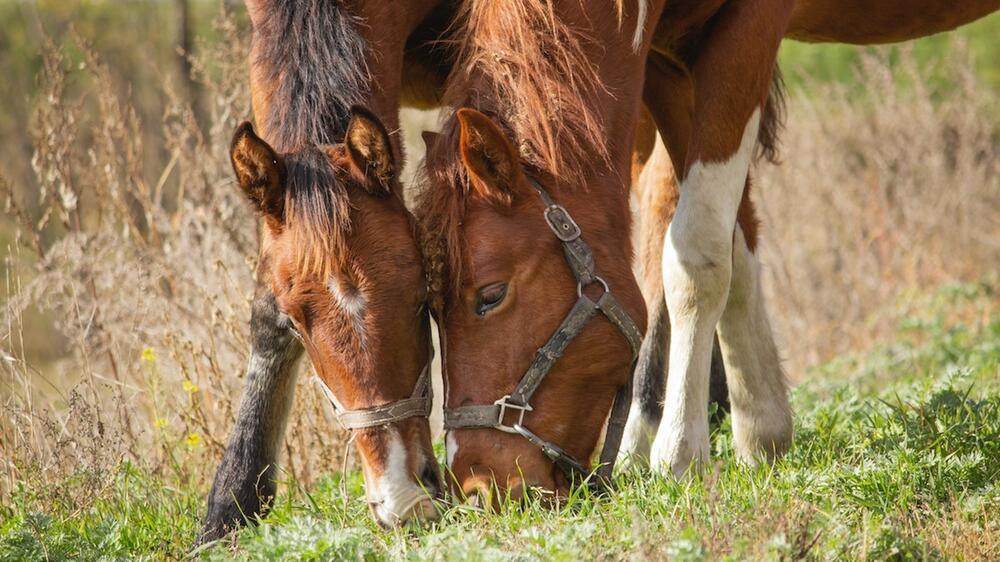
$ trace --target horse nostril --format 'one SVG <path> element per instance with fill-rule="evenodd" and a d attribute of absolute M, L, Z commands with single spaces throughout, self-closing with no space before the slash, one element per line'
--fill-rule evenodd
<path fill-rule="evenodd" d="M 494 504 L 495 500 L 494 491 L 491 480 L 484 477 L 475 476 L 463 485 L 463 494 L 465 497 L 465 503 L 470 506 L 488 510 L 492 509 L 496 509 L 500 506 Z"/>

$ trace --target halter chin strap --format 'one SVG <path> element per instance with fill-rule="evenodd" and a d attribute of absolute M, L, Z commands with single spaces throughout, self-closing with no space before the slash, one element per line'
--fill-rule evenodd
<path fill-rule="evenodd" d="M 567 262 L 577 281 L 577 301 L 545 345 L 538 350 L 529 367 L 513 391 L 490 405 L 463 406 L 444 410 L 444 427 L 449 430 L 454 429 L 489 428 L 520 435 L 536 446 L 572 481 L 586 481 L 595 491 L 603 491 L 610 481 L 631 402 L 632 390 L 631 371 L 628 383 L 617 391 L 609 418 L 596 479 L 588 479 L 591 472 L 559 446 L 540 438 L 523 424 L 526 412 L 534 411 L 529 400 L 572 340 L 579 335 L 592 317 L 599 311 L 619 329 L 633 350 L 633 368 L 641 344 L 642 332 L 613 295 L 606 281 L 596 274 L 591 248 L 581 238 L 582 231 L 565 208 L 555 203 L 537 181 L 528 176 L 530 182 L 545 204 L 545 221 L 562 244 Z M 596 302 L 586 295 L 582 289 L 594 283 L 602 285 L 603 293 Z"/>

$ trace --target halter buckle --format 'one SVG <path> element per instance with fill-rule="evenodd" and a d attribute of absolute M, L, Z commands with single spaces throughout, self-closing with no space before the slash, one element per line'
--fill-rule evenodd
<path fill-rule="evenodd" d="M 500 407 L 497 420 L 494 426 L 495 429 L 508 433 L 516 434 L 520 433 L 515 428 L 522 425 L 525 413 L 534 410 L 530 405 L 521 405 L 507 401 L 512 397 L 509 394 L 493 402 Z M 511 425 L 504 425 L 504 420 L 508 410 L 514 410 L 518 411 L 518 418 L 515 424 Z"/>
<path fill-rule="evenodd" d="M 581 229 L 573 219 L 565 208 L 557 204 L 551 204 L 545 210 L 545 219 L 551 229 L 557 238 L 563 242 L 570 242 L 580 237 L 582 233 Z"/>

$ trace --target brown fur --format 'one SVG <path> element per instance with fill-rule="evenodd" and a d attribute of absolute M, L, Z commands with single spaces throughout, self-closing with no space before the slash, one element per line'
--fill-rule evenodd
<path fill-rule="evenodd" d="M 509 2 L 474 0 L 462 4 L 458 18 L 459 31 L 455 40 L 458 64 L 454 68 L 445 97 L 446 103 L 455 104 L 473 96 L 473 105 L 504 116 L 522 155 L 528 164 L 557 175 L 579 179 L 579 171 L 590 159 L 607 157 L 603 144 L 604 126 L 601 115 L 595 111 L 598 96 L 604 86 L 587 51 L 596 46 L 587 34 L 568 25 L 555 14 L 553 3 L 542 0 L 520 0 Z M 476 76 L 477 91 L 471 92 L 465 87 Z"/>
<path fill-rule="evenodd" d="M 367 408 L 408 397 L 428 357 L 429 335 L 425 310 L 424 276 L 412 218 L 404 206 L 396 172 L 401 159 L 397 131 L 403 63 L 407 41 L 440 0 L 410 0 L 390 3 L 374 0 L 245 0 L 254 28 L 250 60 L 251 93 L 256 121 L 272 157 L 248 159 L 235 142 L 233 160 L 241 185 L 264 216 L 258 272 L 260 298 L 269 302 L 265 315 L 255 313 L 255 331 L 281 336 L 255 339 L 250 378 L 244 401 L 259 406 L 242 413 L 226 456 L 241 462 L 224 461 L 209 510 L 204 538 L 259 512 L 255 508 L 245 514 L 233 501 L 233 480 L 240 498 L 253 494 L 260 471 L 249 473 L 245 467 L 275 464 L 275 452 L 239 449 L 239 443 L 280 442 L 291 399 L 278 405 L 266 389 L 283 374 L 261 358 L 292 354 L 281 366 L 294 364 L 302 348 L 287 331 L 288 318 L 295 322 L 319 376 L 347 408 Z M 440 486 L 426 419 L 412 418 L 395 425 L 404 440 L 412 476 L 433 491 Z M 367 478 L 380 476 L 384 469 L 384 428 L 362 429 L 357 443 Z M 328 283 L 335 273 L 344 293 L 363 291 L 364 305 L 351 313 L 336 305 Z M 261 410 L 274 413 L 271 420 L 250 419 Z M 365 103 L 374 113 L 351 106 Z M 258 435 L 263 424 L 268 434 Z"/>

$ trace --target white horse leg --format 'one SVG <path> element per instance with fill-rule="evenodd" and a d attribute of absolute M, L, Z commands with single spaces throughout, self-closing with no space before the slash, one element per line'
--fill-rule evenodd
<path fill-rule="evenodd" d="M 755 465 L 761 459 L 771 460 L 787 451 L 792 437 L 792 420 L 785 380 L 767 316 L 760 281 L 760 263 L 747 246 L 742 230 L 737 227 L 734 238 L 732 278 L 728 302 L 718 325 L 720 345 L 726 367 L 732 410 L 732 425 L 735 450 L 740 461 Z"/>
<path fill-rule="evenodd" d="M 714 333 L 727 301 L 731 283 L 733 232 L 750 161 L 757 137 L 761 112 L 757 107 L 746 124 L 739 146 L 729 159 L 719 162 L 695 162 L 682 182 L 678 208 L 665 238 L 663 257 L 663 275 L 665 294 L 672 329 L 664 413 L 652 448 L 651 463 L 655 470 L 670 471 L 679 478 L 693 465 L 697 466 L 708 460 L 709 451 L 707 406 L 710 368 Z"/>

